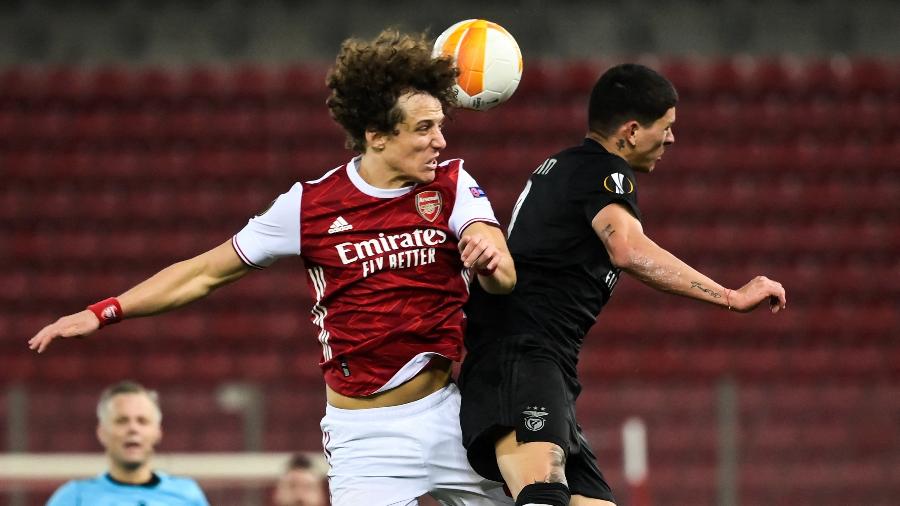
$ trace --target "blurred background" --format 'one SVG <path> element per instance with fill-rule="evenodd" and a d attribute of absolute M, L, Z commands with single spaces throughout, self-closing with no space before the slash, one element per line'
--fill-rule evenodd
<path fill-rule="evenodd" d="M 680 94 L 674 145 L 653 173 L 637 179 L 647 235 L 715 280 L 735 289 L 759 273 L 781 281 L 788 290 L 788 311 L 773 317 L 764 310 L 743 316 L 657 293 L 626 276 L 586 341 L 580 371 L 584 387 L 578 416 L 622 505 L 895 505 L 900 503 L 900 35 L 900 5 L 894 0 L 568 1 L 420 2 L 192 0 L 45 1 L 0 1 L 0 490 L 0 505 L 41 505 L 66 477 L 26 465 L 30 457 L 101 452 L 94 435 L 96 398 L 107 384 L 129 377 L 159 390 L 165 415 L 162 454 L 322 452 L 318 422 L 325 408 L 303 262 L 286 260 L 175 313 L 113 326 L 84 341 L 58 342 L 42 357 L 27 351 L 25 342 L 45 324 L 129 287 L 169 264 L 221 244 L 295 181 L 311 179 L 351 158 L 325 107 L 324 73 L 346 36 L 371 37 L 388 25 L 435 35 L 458 20 L 479 17 L 500 23 L 518 39 L 526 63 L 520 88 L 508 103 L 486 113 L 456 112 L 446 128 L 448 157 L 460 156 L 485 189 L 503 225 L 530 172 L 550 154 L 582 140 L 588 91 L 597 77 L 612 64 L 633 60 L 658 68 L 674 82 Z M 248 472 L 199 477 L 213 505 L 263 505 L 275 474 Z M 649 470 L 642 489 L 631 488 L 623 472 L 622 425 L 634 416 L 646 426 Z"/>

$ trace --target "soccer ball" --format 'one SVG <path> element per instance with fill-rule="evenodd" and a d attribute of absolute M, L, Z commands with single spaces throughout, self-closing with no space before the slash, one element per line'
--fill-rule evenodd
<path fill-rule="evenodd" d="M 521 78 L 523 69 L 522 56 L 517 43 L 511 34 L 498 24 L 483 19 L 471 19 L 456 23 L 444 31 L 436 40 L 433 52 L 434 56 L 445 55 L 453 57 L 460 72 L 455 88 L 459 106 L 468 109 L 483 111 L 494 107 L 507 100 L 515 91 Z"/>

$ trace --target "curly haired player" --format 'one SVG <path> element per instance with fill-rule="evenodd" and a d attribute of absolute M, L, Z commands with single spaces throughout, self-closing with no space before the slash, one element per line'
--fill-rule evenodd
<path fill-rule="evenodd" d="M 445 112 L 452 104 L 456 70 L 448 57 L 433 57 L 426 37 L 385 30 L 372 41 L 345 40 L 326 81 L 332 93 L 327 103 L 333 117 L 346 131 L 349 147 L 361 154 L 312 181 L 298 182 L 230 240 L 201 255 L 170 266 L 116 298 L 107 299 L 49 325 L 29 341 L 40 353 L 57 337 L 84 336 L 121 318 L 147 316 L 180 307 L 283 257 L 302 256 L 309 275 L 308 284 L 316 303 L 311 311 L 322 349 L 321 367 L 326 385 L 327 410 L 321 423 L 330 470 L 330 487 L 333 505 L 414 505 L 418 496 L 428 493 L 445 504 L 466 505 L 509 503 L 500 484 L 481 478 L 468 466 L 458 424 L 459 391 L 450 381 L 451 363 L 461 358 L 464 303 L 472 276 L 489 293 L 508 293 L 516 283 L 515 269 L 488 199 L 459 159 L 437 161 L 446 144 L 441 130 Z"/>

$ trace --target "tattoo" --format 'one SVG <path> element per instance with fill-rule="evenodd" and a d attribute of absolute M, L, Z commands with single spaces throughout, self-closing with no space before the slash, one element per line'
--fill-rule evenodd
<path fill-rule="evenodd" d="M 551 470 L 541 483 L 566 483 L 566 478 L 564 470 L 565 469 L 566 457 L 565 453 L 560 447 L 555 447 L 550 451 L 551 457 Z"/>
<path fill-rule="evenodd" d="M 566 477 L 562 469 L 558 470 L 555 470 L 548 474 L 544 480 L 539 483 L 561 483 L 566 484 L 567 482 Z"/>
<path fill-rule="evenodd" d="M 715 298 L 721 298 L 722 294 L 720 293 L 705 287 L 699 282 L 691 281 L 691 288 L 696 288 L 706 293 Z"/>
<path fill-rule="evenodd" d="M 617 146 L 619 150 L 623 150 L 625 146 L 625 140 L 623 139 L 619 139 L 617 142 Z"/>
<path fill-rule="evenodd" d="M 615 232 L 611 224 L 608 224 L 601 232 L 600 234 L 602 238 L 607 239 L 611 237 Z"/>

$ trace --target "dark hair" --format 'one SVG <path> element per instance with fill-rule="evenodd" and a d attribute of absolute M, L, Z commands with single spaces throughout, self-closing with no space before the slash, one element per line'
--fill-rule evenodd
<path fill-rule="evenodd" d="M 678 94 L 671 82 L 659 73 L 645 66 L 637 64 L 622 64 L 609 69 L 598 79 L 591 92 L 588 113 L 588 128 L 604 136 L 612 135 L 617 128 L 627 121 L 635 120 L 643 126 L 648 126 L 663 116 L 669 108 L 674 107 L 678 100 Z"/>
<path fill-rule="evenodd" d="M 334 64 L 326 76 L 326 84 L 332 91 L 326 103 L 334 120 L 341 125 L 347 134 L 347 147 L 359 152 L 365 152 L 365 132 L 369 129 L 385 133 L 393 133 L 396 125 L 404 120 L 402 111 L 397 106 L 397 98 L 410 90 L 427 93 L 437 98 L 445 109 L 455 104 L 454 84 L 458 73 L 451 58 L 446 56 L 433 57 L 430 42 L 423 33 L 413 35 L 403 34 L 394 29 L 386 29 L 370 42 L 352 38 L 344 41 Z"/>

